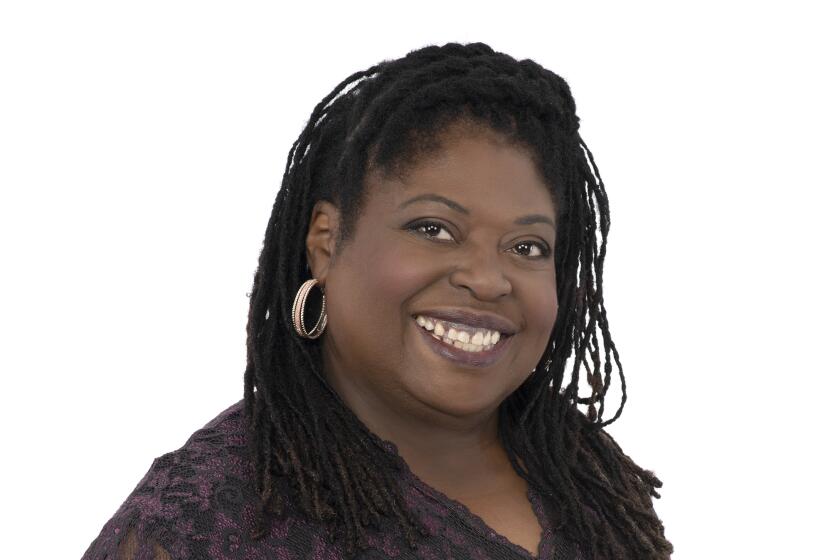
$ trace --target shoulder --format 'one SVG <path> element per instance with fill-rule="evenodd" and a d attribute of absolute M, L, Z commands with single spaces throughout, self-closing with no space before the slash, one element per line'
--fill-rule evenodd
<path fill-rule="evenodd" d="M 86 551 L 82 560 L 152 557 L 151 553 L 162 548 L 172 558 L 209 558 L 208 549 L 216 547 L 235 546 L 238 534 L 247 529 L 240 527 L 242 509 L 248 500 L 256 497 L 251 494 L 244 401 L 240 401 L 225 410 L 190 436 L 182 447 L 156 458 L 148 471 Z M 128 548 L 137 549 L 137 556 L 123 553 Z"/>
<path fill-rule="evenodd" d="M 245 474 L 243 461 L 247 447 L 247 434 L 244 415 L 244 401 L 239 401 L 220 413 L 203 427 L 192 434 L 181 448 L 165 454 L 155 459 L 150 470 L 150 474 L 154 472 L 167 475 L 164 480 L 175 478 L 182 480 L 198 477 L 205 478 L 227 474 Z"/>

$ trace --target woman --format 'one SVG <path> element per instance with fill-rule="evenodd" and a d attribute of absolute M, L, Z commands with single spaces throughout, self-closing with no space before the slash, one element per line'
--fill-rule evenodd
<path fill-rule="evenodd" d="M 609 218 L 607 198 L 591 153 L 580 138 L 574 101 L 564 80 L 530 60 L 517 61 L 480 43 L 424 48 L 350 76 L 319 103 L 289 155 L 286 172 L 269 221 L 251 296 L 244 398 L 191 437 L 184 447 L 161 457 L 88 549 L 84 559 L 123 558 L 669 558 L 672 548 L 651 505 L 660 480 L 634 464 L 602 428 L 617 419 L 626 400 L 623 372 L 608 327 L 601 286 Z M 622 395 L 617 413 L 605 419 L 605 399 L 616 364 Z"/>

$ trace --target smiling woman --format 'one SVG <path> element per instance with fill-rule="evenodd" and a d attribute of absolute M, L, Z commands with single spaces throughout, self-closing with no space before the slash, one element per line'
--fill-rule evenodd
<path fill-rule="evenodd" d="M 250 303 L 245 397 L 193 435 L 181 449 L 160 457 L 85 554 L 85 558 L 587 558 L 669 558 L 672 548 L 651 505 L 659 480 L 627 458 L 603 428 L 618 418 L 624 405 L 624 376 L 607 324 L 602 291 L 603 259 L 609 225 L 607 198 L 591 154 L 580 137 L 574 101 L 564 80 L 530 60 L 519 61 L 479 44 L 427 47 L 350 76 L 318 104 L 291 153 L 268 226 Z M 612 418 L 604 418 L 606 397 L 616 365 L 622 402 Z"/>
<path fill-rule="evenodd" d="M 316 203 L 307 244 L 311 271 L 327 294 L 328 329 L 323 340 L 324 371 L 328 379 L 361 420 L 377 434 L 393 441 L 409 440 L 399 446 L 402 454 L 413 454 L 412 442 L 433 440 L 441 424 L 464 435 L 492 421 L 500 403 L 530 375 L 545 350 L 557 315 L 556 278 L 551 249 L 555 243 L 553 202 L 528 153 L 505 142 L 497 133 L 453 125 L 440 137 L 441 149 L 396 179 L 372 172 L 365 186 L 367 197 L 351 241 L 336 255 L 340 212 L 328 202 Z M 441 333 L 436 338 L 417 323 L 418 315 Z M 434 460 L 443 451 L 429 447 L 417 456 Z M 542 216 L 544 221 L 528 219 L 528 224 L 516 223 L 529 216 Z M 435 470 L 433 465 L 419 467 L 409 462 L 415 470 Z M 481 472 L 467 468 L 476 483 Z M 417 428 L 433 430 L 417 438 Z M 470 441 L 452 441 L 456 448 Z M 401 426 L 408 421 L 418 427 Z"/>

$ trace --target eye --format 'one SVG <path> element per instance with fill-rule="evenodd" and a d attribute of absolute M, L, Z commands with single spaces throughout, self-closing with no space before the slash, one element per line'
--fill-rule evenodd
<path fill-rule="evenodd" d="M 442 223 L 431 221 L 423 221 L 411 225 L 407 228 L 408 230 L 418 232 L 425 237 L 438 241 L 454 241 L 454 238 L 446 227 Z"/>
<path fill-rule="evenodd" d="M 535 259 L 542 259 L 549 258 L 551 255 L 549 247 L 545 243 L 534 241 L 522 241 L 516 243 L 513 248 L 514 252 L 525 257 Z"/>

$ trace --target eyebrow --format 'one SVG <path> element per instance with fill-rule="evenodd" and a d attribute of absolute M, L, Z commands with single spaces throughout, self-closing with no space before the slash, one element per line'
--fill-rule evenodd
<path fill-rule="evenodd" d="M 424 201 L 429 201 L 438 202 L 443 204 L 460 213 L 467 215 L 470 214 L 468 210 L 459 204 L 443 196 L 429 193 L 416 196 L 400 204 L 398 208 L 402 209 L 413 203 Z"/>
<path fill-rule="evenodd" d="M 555 229 L 557 228 L 553 220 L 546 216 L 537 214 L 529 214 L 516 219 L 514 223 L 518 225 L 529 225 L 539 223 L 544 223 Z"/>
<path fill-rule="evenodd" d="M 461 205 L 454 201 L 443 196 L 430 193 L 416 196 L 400 204 L 398 209 L 402 209 L 414 203 L 424 201 L 429 201 L 441 203 L 457 212 L 468 215 L 469 211 Z M 552 219 L 544 215 L 538 214 L 530 214 L 518 218 L 513 222 L 518 225 L 529 225 L 539 223 L 544 223 L 556 229 L 556 225 Z"/>

